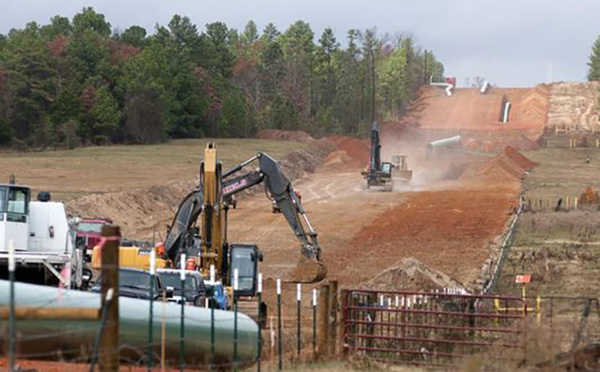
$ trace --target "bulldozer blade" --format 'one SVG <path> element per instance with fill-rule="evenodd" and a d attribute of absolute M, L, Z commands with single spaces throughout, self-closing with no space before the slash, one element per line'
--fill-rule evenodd
<path fill-rule="evenodd" d="M 412 180 L 413 172 L 412 170 L 399 170 L 396 176 L 399 179 L 402 181 L 408 181 Z"/>
<path fill-rule="evenodd" d="M 286 282 L 297 283 L 316 283 L 320 282 L 325 279 L 327 274 L 327 270 L 326 266 L 322 262 L 304 257 L 301 257 L 299 261 L 294 270 L 289 281 L 288 279 Z"/>

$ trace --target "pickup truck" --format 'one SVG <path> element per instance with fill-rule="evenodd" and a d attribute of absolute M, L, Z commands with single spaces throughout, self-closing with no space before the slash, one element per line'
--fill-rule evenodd
<path fill-rule="evenodd" d="M 231 308 L 228 294 L 221 282 L 217 281 L 209 281 L 205 281 L 207 298 L 209 299 L 209 307 L 215 306 L 215 309 L 224 310 L 228 310 Z"/>
<path fill-rule="evenodd" d="M 190 304 L 194 306 L 204 306 L 207 296 L 207 292 L 202 275 L 198 271 L 190 270 L 185 270 L 184 294 L 183 298 L 186 304 Z M 169 302 L 181 303 L 182 298 L 180 270 L 174 269 L 160 268 L 162 269 L 157 269 L 157 273 L 166 288 L 173 288 L 173 297 L 169 299 Z"/>
<path fill-rule="evenodd" d="M 126 268 L 121 268 L 119 271 L 119 296 L 150 300 L 150 289 L 151 277 L 150 273 L 142 270 Z M 155 274 L 154 279 L 153 300 L 162 300 L 163 291 L 168 299 L 173 297 L 173 290 L 169 288 L 165 287 L 159 276 Z M 100 293 L 102 277 L 101 276 L 94 284 L 91 289 L 91 292 Z"/>

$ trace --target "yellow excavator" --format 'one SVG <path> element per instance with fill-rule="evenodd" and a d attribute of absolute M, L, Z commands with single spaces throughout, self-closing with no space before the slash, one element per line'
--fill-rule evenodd
<path fill-rule="evenodd" d="M 251 158 L 226 172 L 222 173 L 222 164 L 217 158 L 216 145 L 212 142 L 207 144 L 199 172 L 200 181 L 198 187 L 187 195 L 180 204 L 173 220 L 167 230 L 167 234 L 161 249 L 157 251 L 157 267 L 179 267 L 179 261 L 182 253 L 186 254 L 188 267 L 191 259 L 195 269 L 200 271 L 205 278 L 209 278 L 211 265 L 215 269 L 216 279 L 231 287 L 234 270 L 238 270 L 239 296 L 254 297 L 257 290 L 258 263 L 264 256 L 256 245 L 229 243 L 227 236 L 228 212 L 238 204 L 233 195 L 264 182 L 269 197 L 284 216 L 300 244 L 301 258 L 290 282 L 311 283 L 322 281 L 328 273 L 322 259 L 322 254 L 317 235 L 302 206 L 299 195 L 282 172 L 278 162 L 267 154 L 260 152 Z M 149 269 L 149 250 L 136 247 L 120 247 L 120 261 L 122 266 Z M 95 248 L 91 266 L 99 266 L 99 250 Z M 258 168 L 245 172 L 241 172 L 253 163 L 257 163 Z"/>
<path fill-rule="evenodd" d="M 322 260 L 322 254 L 316 233 L 309 220 L 298 196 L 288 179 L 283 174 L 278 162 L 265 153 L 259 153 L 225 173 L 222 172 L 222 163 L 218 161 L 215 143 L 207 143 L 204 160 L 200 166 L 200 186 L 184 198 L 169 229 L 164 243 L 165 257 L 177 264 L 181 253 L 186 253 L 187 258 L 194 258 L 195 263 L 204 276 L 208 276 L 212 265 L 216 269 L 217 278 L 227 285 L 231 286 L 234 269 L 238 269 L 239 285 L 239 295 L 244 296 L 255 296 L 257 287 L 258 262 L 262 260 L 262 253 L 256 245 L 230 243 L 227 238 L 228 214 L 235 202 L 234 195 L 251 187 L 264 183 L 270 198 L 275 202 L 299 241 L 302 255 L 296 271 L 291 281 L 306 283 L 318 282 L 326 277 L 326 269 Z M 251 163 L 257 163 L 258 168 L 242 173 Z"/>

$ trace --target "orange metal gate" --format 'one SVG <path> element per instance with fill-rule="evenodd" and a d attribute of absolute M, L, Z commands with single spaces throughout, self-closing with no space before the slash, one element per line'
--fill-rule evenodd
<path fill-rule="evenodd" d="M 343 333 L 344 351 L 387 363 L 395 363 L 436 366 L 440 367 L 453 365 L 462 358 L 481 353 L 488 359 L 523 361 L 525 353 L 525 319 L 527 312 L 527 305 L 521 298 L 440 293 L 410 292 L 393 292 L 362 290 L 348 290 L 344 299 L 344 328 Z"/>

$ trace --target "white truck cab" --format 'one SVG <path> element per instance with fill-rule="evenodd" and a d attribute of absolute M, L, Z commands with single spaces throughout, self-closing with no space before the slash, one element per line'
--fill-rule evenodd
<path fill-rule="evenodd" d="M 69 223 L 64 205 L 59 202 L 51 202 L 49 193 L 38 193 L 38 201 L 31 201 L 31 189 L 27 186 L 12 184 L 0 184 L 0 266 L 7 263 L 10 244 L 14 247 L 17 266 L 17 277 L 20 270 L 26 268 L 38 268 L 43 267 L 46 274 L 44 279 L 55 276 L 64 285 L 70 285 L 71 276 L 65 277 L 59 273 L 65 265 L 69 264 L 73 270 L 81 267 L 74 251 L 74 235 Z"/>

